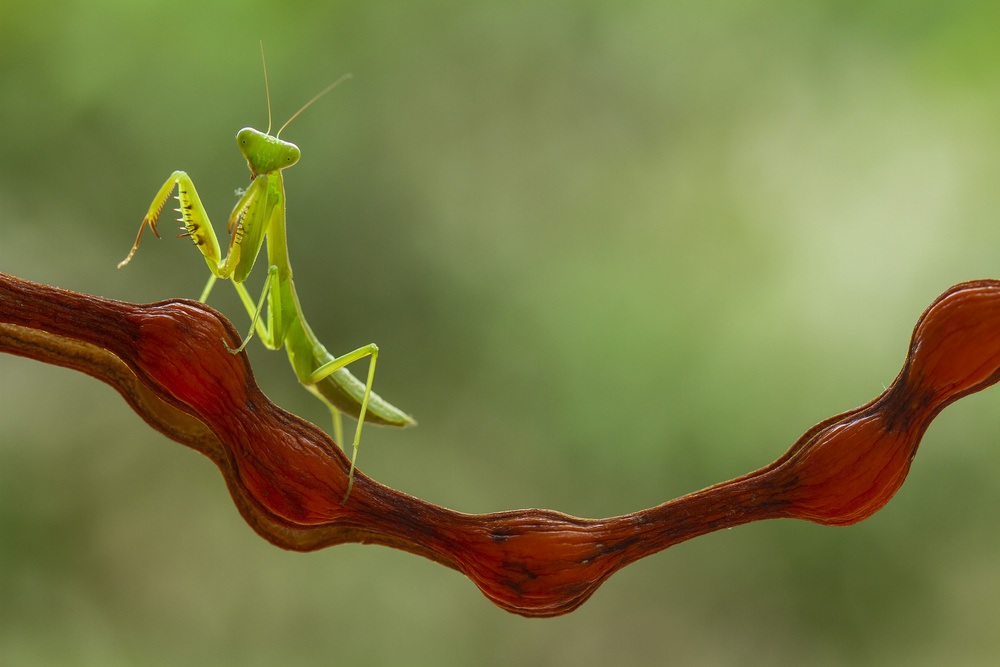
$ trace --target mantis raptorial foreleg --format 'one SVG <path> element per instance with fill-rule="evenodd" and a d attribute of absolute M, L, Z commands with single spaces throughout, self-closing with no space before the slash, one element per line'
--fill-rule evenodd
<path fill-rule="evenodd" d="M 119 269 L 128 264 L 137 250 L 144 229 L 148 226 L 158 238 L 159 235 L 156 228 L 159 216 L 172 192 L 176 186 L 179 206 L 176 210 L 181 216 L 179 220 L 183 224 L 184 236 L 189 236 L 205 257 L 213 276 L 203 295 L 206 298 L 216 277 L 228 278 L 228 274 L 222 276 L 221 255 L 217 238 L 194 185 L 189 176 L 184 171 L 174 171 L 160 189 L 150 206 L 149 210 L 142 222 L 134 244 L 126 258 L 117 265 Z"/>

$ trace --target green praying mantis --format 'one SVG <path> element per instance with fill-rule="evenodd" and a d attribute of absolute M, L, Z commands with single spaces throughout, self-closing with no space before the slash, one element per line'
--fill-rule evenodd
<path fill-rule="evenodd" d="M 155 224 L 167 200 L 176 187 L 182 234 L 190 238 L 203 254 L 211 274 L 198 301 L 206 301 L 217 279 L 231 280 L 251 319 L 250 331 L 240 348 L 230 351 L 235 354 L 243 350 L 255 331 L 266 347 L 276 350 L 284 346 L 298 380 L 330 408 L 332 415 L 336 442 L 342 442 L 341 412 L 357 419 L 348 485 L 343 501 L 347 500 L 351 490 L 363 422 L 403 427 L 415 424 L 414 419 L 371 391 L 379 349 L 375 344 L 366 345 L 336 358 L 323 346 L 305 320 L 294 283 L 286 244 L 285 203 L 282 170 L 294 165 L 300 157 L 300 148 L 279 138 L 281 131 L 305 109 L 351 75 L 344 75 L 305 104 L 272 137 L 270 104 L 265 64 L 264 72 L 269 121 L 267 133 L 246 126 L 237 133 L 237 144 L 247 161 L 251 174 L 251 185 L 241 195 L 229 218 L 228 227 L 230 242 L 227 255 L 223 260 L 216 235 L 190 177 L 183 170 L 172 173 L 156 195 L 142 223 L 131 251 L 117 267 L 122 268 L 134 257 L 144 230 L 147 226 L 159 237 Z M 243 283 L 249 275 L 266 237 L 268 273 L 260 299 L 255 303 Z M 369 358 L 367 380 L 363 384 L 345 367 L 365 357 Z M 265 300 L 268 306 L 265 318 L 261 317 Z"/>

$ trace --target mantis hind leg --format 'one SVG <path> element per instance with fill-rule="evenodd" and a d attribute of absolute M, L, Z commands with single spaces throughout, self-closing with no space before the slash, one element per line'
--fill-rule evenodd
<path fill-rule="evenodd" d="M 353 442 L 353 449 L 347 490 L 341 502 L 346 502 L 353 487 L 353 475 L 356 468 L 356 462 L 362 429 L 371 392 L 379 348 L 374 343 L 362 347 L 342 356 L 330 360 L 320 365 L 307 376 L 299 379 L 303 384 L 312 385 L 324 379 L 339 369 L 366 357 L 369 358 L 368 372 Z M 330 405 L 333 414 L 335 437 L 341 443 L 342 429 L 340 411 Z"/>

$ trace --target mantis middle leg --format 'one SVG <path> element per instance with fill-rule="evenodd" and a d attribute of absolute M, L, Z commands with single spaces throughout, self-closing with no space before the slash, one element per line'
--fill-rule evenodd
<path fill-rule="evenodd" d="M 300 383 L 311 389 L 330 409 L 333 417 L 334 435 L 337 442 L 343 442 L 341 411 L 317 389 L 318 385 L 335 373 L 349 374 L 345 367 L 368 356 L 369 360 L 367 376 L 357 415 L 357 424 L 354 436 L 348 487 L 343 500 L 347 500 L 353 485 L 353 478 L 363 425 L 373 393 L 372 389 L 379 348 L 372 343 L 335 358 L 318 340 L 301 315 L 301 309 L 291 278 L 282 280 L 277 266 L 271 265 L 260 297 L 255 304 L 243 283 L 233 283 L 245 308 L 252 319 L 251 332 L 255 330 L 267 347 L 275 349 L 285 346 Z M 268 302 L 267 324 L 261 316 L 265 301 Z M 375 400 L 380 404 L 385 402 L 376 395 Z M 237 351 L 241 351 L 246 344 L 245 340 Z M 341 378 L 341 384 L 352 384 Z M 349 380 L 357 381 L 351 375 Z"/>

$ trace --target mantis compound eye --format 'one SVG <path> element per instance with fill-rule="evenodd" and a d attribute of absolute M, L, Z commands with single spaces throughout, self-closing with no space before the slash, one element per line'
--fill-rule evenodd
<path fill-rule="evenodd" d="M 246 127 L 239 131 L 236 138 L 239 146 L 242 148 L 249 148 L 255 144 L 264 134 L 252 128 Z"/>

